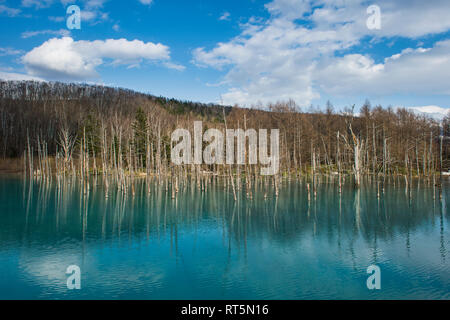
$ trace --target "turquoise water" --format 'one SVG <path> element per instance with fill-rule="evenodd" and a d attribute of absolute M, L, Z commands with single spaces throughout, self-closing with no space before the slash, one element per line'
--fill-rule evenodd
<path fill-rule="evenodd" d="M 148 187 L 144 180 L 135 182 L 135 195 L 125 195 L 110 186 L 107 199 L 102 182 L 93 180 L 85 195 L 76 181 L 65 182 L 59 189 L 55 183 L 25 182 L 20 178 L 0 178 L 0 299 L 450 299 L 450 252 L 449 214 L 446 202 L 449 198 L 448 183 L 444 185 L 443 200 L 433 199 L 433 188 L 424 181 L 415 181 L 409 195 L 401 181 L 390 182 L 381 198 L 377 199 L 374 187 L 369 184 L 357 191 L 347 185 L 340 196 L 334 183 L 320 183 L 316 199 L 313 194 L 309 200 L 305 183 L 284 181 L 278 198 L 265 198 L 260 185 L 254 192 L 252 200 L 247 200 L 243 191 L 238 202 L 234 202 L 231 188 L 218 181 L 202 193 L 194 183 L 181 186 L 177 198 L 173 200 L 163 183 L 152 182 Z M 69 265 L 78 265 L 81 270 L 81 290 L 68 290 L 66 270 Z M 367 267 L 374 264 L 381 268 L 381 290 L 367 290 Z"/>

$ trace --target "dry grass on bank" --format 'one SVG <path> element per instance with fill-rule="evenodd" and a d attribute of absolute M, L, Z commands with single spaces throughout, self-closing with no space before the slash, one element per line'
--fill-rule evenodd
<path fill-rule="evenodd" d="M 22 173 L 24 169 L 23 165 L 23 161 L 19 158 L 13 158 L 15 159 L 7 158 L 1 158 L 0 161 L 0 174 L 17 174 Z"/>

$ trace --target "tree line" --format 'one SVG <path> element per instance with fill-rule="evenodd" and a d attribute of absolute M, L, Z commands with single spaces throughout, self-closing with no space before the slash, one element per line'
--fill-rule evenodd
<path fill-rule="evenodd" d="M 420 176 L 430 176 L 441 170 L 448 170 L 450 162 L 450 118 L 448 114 L 442 123 L 425 116 L 416 114 L 406 109 L 394 109 L 390 107 L 372 106 L 368 100 L 362 107 L 351 106 L 337 113 L 329 101 L 324 109 L 312 108 L 303 111 L 292 101 L 275 103 L 263 108 L 224 107 L 219 105 L 179 101 L 123 89 L 92 85 L 21 81 L 0 81 L 0 155 L 4 158 L 24 158 L 24 166 L 32 174 L 48 172 L 103 174 L 115 172 L 155 175 L 191 174 L 195 172 L 206 172 L 226 175 L 255 174 L 259 165 L 229 168 L 221 165 L 173 168 L 170 161 L 171 143 L 171 133 L 177 128 L 193 129 L 193 121 L 203 121 L 205 131 L 209 128 L 280 129 L 280 175 L 353 174 L 357 182 L 365 175 L 387 176 L 391 175 Z"/>

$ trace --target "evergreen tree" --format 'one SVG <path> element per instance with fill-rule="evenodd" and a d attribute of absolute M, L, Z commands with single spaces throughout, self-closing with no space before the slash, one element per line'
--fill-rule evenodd
<path fill-rule="evenodd" d="M 87 115 L 87 116 L 83 121 L 78 133 L 78 143 L 80 144 L 85 134 L 85 140 L 87 150 L 89 150 L 89 156 L 99 156 L 101 151 L 100 125 L 100 122 L 97 116 L 92 112 Z"/>

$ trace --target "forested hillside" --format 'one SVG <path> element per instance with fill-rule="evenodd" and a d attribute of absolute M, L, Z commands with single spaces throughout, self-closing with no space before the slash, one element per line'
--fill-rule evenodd
<path fill-rule="evenodd" d="M 0 155 L 4 158 L 18 158 L 26 154 L 34 156 L 34 162 L 43 155 L 60 159 L 59 166 L 77 166 L 82 163 L 77 159 L 84 159 L 91 170 L 102 171 L 107 163 L 110 167 L 125 166 L 132 170 L 161 173 L 170 167 L 170 134 L 178 127 L 192 129 L 194 120 L 203 120 L 204 130 L 211 128 L 225 129 L 224 114 L 228 128 L 280 129 L 281 172 L 296 174 L 303 172 L 354 172 L 356 162 L 360 174 L 394 174 L 429 175 L 440 168 L 441 129 L 438 122 L 402 109 L 395 110 L 378 106 L 371 107 L 368 102 L 363 106 L 350 106 L 346 112 L 336 113 L 330 102 L 323 110 L 317 109 L 300 110 L 293 102 L 272 104 L 263 110 L 185 102 L 139 93 L 129 90 L 87 85 L 38 82 L 0 82 Z M 444 137 L 442 141 L 443 164 L 448 167 L 449 151 L 449 139 Z M 449 116 L 444 122 L 444 133 L 449 136 Z M 221 170 L 215 166 L 209 170 Z"/>

